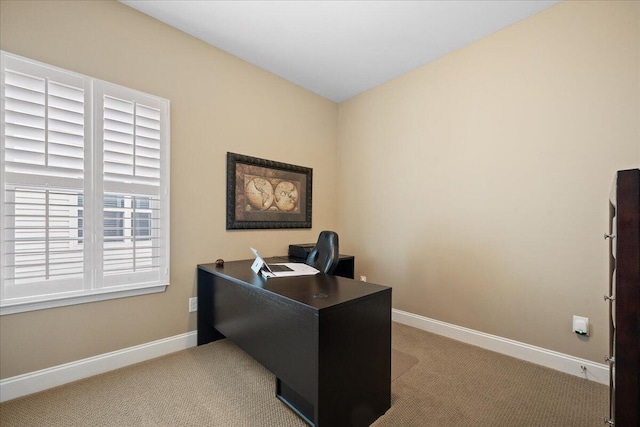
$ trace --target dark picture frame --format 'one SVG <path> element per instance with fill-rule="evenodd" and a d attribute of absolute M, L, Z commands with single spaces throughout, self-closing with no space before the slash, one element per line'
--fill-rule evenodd
<path fill-rule="evenodd" d="M 226 229 L 265 229 L 312 228 L 312 169 L 305 167 L 228 152 L 227 157 L 227 202 Z"/>

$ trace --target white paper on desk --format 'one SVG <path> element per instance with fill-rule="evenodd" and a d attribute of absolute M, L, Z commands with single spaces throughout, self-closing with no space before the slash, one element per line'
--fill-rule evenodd
<path fill-rule="evenodd" d="M 263 276 L 267 278 L 274 277 L 288 277 L 308 275 L 314 275 L 320 272 L 315 268 L 303 263 L 278 263 L 276 264 L 270 264 L 271 266 L 276 265 L 283 265 L 291 269 L 291 271 L 280 271 L 272 273 L 263 269 L 261 272 Z"/>

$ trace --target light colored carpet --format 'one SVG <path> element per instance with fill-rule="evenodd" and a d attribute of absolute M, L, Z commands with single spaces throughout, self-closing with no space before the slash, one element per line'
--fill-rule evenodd
<path fill-rule="evenodd" d="M 0 423 L 1 427 L 24 426 L 245 426 L 301 427 L 307 425 L 275 397 L 274 376 L 254 360 L 226 339 L 21 398 L 0 404 Z M 393 362 L 392 408 L 372 426 L 505 427 L 531 426 L 588 427 L 600 425 L 608 410 L 608 387 L 402 325 L 394 323 L 392 329 Z"/>
<path fill-rule="evenodd" d="M 415 357 L 410 355 L 393 348 L 392 349 L 392 354 L 391 358 L 392 362 L 391 373 L 391 380 L 394 381 L 405 373 L 420 361 Z"/>

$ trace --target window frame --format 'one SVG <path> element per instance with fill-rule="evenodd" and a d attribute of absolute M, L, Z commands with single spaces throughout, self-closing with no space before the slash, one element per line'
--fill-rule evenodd
<path fill-rule="evenodd" d="M 170 193 L 170 104 L 169 100 L 66 70 L 0 50 L 1 77 L 0 82 L 0 201 L 0 268 L 0 316 L 17 313 L 160 292 L 164 292 L 170 281 Z M 6 207 L 8 186 L 25 186 L 7 178 L 5 167 L 5 71 L 8 60 L 17 63 L 24 63 L 40 73 L 60 74 L 82 79 L 85 92 L 84 112 L 85 120 L 83 186 L 81 192 L 84 203 L 70 209 L 83 212 L 69 220 L 69 230 L 77 228 L 77 239 L 70 238 L 69 246 L 81 248 L 84 256 L 82 286 L 70 291 L 8 298 L 4 288 L 7 284 L 7 254 L 13 244 L 7 241 L 8 236 L 5 228 L 10 226 Z M 143 241 L 155 239 L 154 250 L 158 263 L 148 274 L 140 273 L 121 274 L 115 280 L 104 279 L 108 274 L 103 271 L 105 259 L 104 234 L 104 200 L 105 196 L 103 163 L 104 137 L 103 130 L 104 118 L 101 112 L 104 97 L 115 93 L 137 104 L 141 100 L 152 104 L 139 104 L 147 109 L 148 105 L 158 106 L 159 115 L 158 182 L 154 203 L 158 214 L 154 217 L 150 208 L 139 207 L 139 211 L 123 208 L 121 222 L 130 226 L 129 239 Z M 150 194 L 144 184 L 130 184 L 118 184 L 134 205 L 136 197 L 145 197 Z M 32 282 L 36 288 L 48 284 L 47 279 Z M 147 234 L 139 236 L 139 228 L 144 228 Z M 45 135 L 44 143 L 49 145 L 49 136 Z M 138 144 L 134 131 L 133 145 Z M 43 188 L 41 182 L 33 188 Z M 143 214 L 144 218 L 139 218 L 138 213 Z M 109 273 L 115 277 L 119 273 Z"/>

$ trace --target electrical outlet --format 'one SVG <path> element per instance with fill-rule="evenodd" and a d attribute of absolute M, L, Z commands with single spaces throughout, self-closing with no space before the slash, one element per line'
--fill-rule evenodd
<path fill-rule="evenodd" d="M 361 275 L 360 277 L 360 281 L 367 282 L 367 277 L 365 275 Z"/>
<path fill-rule="evenodd" d="M 572 325 L 572 331 L 579 335 L 584 336 L 589 336 L 589 318 L 574 315 Z"/>
<path fill-rule="evenodd" d="M 197 310 L 197 297 L 191 297 L 193 298 L 189 298 L 189 312 L 196 312 Z"/>

